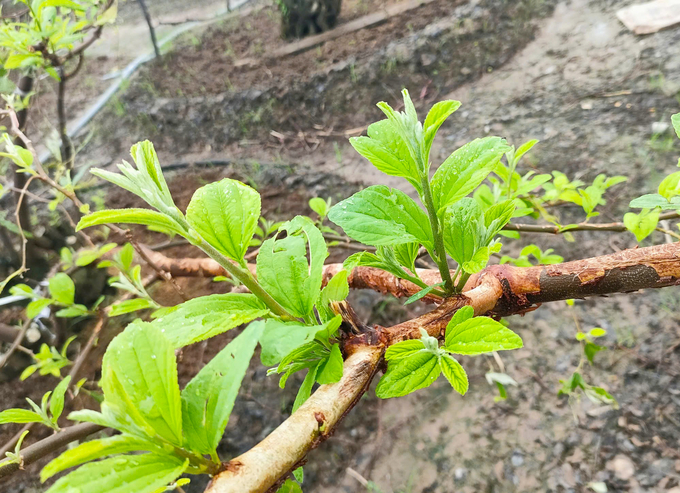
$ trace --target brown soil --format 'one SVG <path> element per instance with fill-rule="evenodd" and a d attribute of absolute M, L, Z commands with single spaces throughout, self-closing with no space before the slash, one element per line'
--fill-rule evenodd
<path fill-rule="evenodd" d="M 449 15 L 453 7 L 460 4 L 460 0 L 438 0 L 433 3 L 422 6 L 391 18 L 385 23 L 345 35 L 303 52 L 275 60 L 268 59 L 268 55 L 282 45 L 277 8 L 269 5 L 244 19 L 235 18 L 208 29 L 199 40 L 163 59 L 163 63 L 154 65 L 148 76 L 154 83 L 156 90 L 163 96 L 191 96 L 265 88 L 274 84 L 282 86 L 299 81 L 302 77 L 328 70 L 335 64 L 351 57 L 360 59 L 374 52 L 387 44 L 407 36 L 411 33 L 422 29 L 434 20 Z M 360 1 L 344 3 L 338 26 L 363 15 L 368 15 L 398 0 Z M 254 68 L 249 64 L 240 67 L 233 64 L 246 58 L 262 61 Z"/>

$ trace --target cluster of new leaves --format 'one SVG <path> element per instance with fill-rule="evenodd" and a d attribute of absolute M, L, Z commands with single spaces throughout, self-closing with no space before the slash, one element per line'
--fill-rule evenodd
<path fill-rule="evenodd" d="M 60 55 L 73 50 L 74 46 L 82 40 L 90 29 L 114 21 L 116 16 L 116 3 L 103 0 L 20 0 L 16 3 L 24 4 L 28 14 L 28 21 L 6 22 L 0 28 L 0 58 L 3 63 L 2 93 L 11 84 L 7 78 L 7 71 L 17 69 L 24 71 L 43 69 L 56 80 L 61 79 L 58 70 L 62 62 Z M 102 12 L 102 7 L 108 7 Z"/>
<path fill-rule="evenodd" d="M 43 396 L 40 407 L 29 398 L 26 399 L 33 410 L 19 409 L 8 409 L 0 412 L 0 424 L 11 423 L 41 423 L 57 431 L 59 430 L 58 421 L 64 409 L 65 395 L 70 382 L 70 377 L 67 377 L 58 384 L 53 391 L 48 392 Z"/>
<path fill-rule="evenodd" d="M 680 212 L 680 171 L 676 171 L 665 177 L 658 186 L 658 193 L 654 194 L 646 194 L 631 201 L 629 206 L 634 209 L 643 209 L 638 213 L 630 212 L 624 215 L 624 223 L 627 229 L 635 235 L 638 241 L 641 241 L 652 233 L 656 229 L 659 222 L 659 218 L 662 211 L 673 211 Z M 680 114 L 676 114 L 671 117 L 672 124 L 675 131 L 680 139 Z M 680 167 L 680 158 L 678 161 L 678 167 Z"/>
<path fill-rule="evenodd" d="M 75 285 L 73 281 L 66 273 L 60 272 L 49 278 L 48 283 L 49 297 L 43 296 L 40 291 L 36 290 L 25 284 L 19 284 L 10 288 L 10 293 L 15 296 L 19 296 L 31 300 L 26 309 L 26 314 L 29 319 L 33 319 L 49 306 L 55 306 L 61 308 L 56 312 L 56 316 L 61 317 L 70 318 L 90 315 L 103 300 L 103 297 L 98 300 L 92 310 L 81 304 L 75 302 Z"/>
<path fill-rule="evenodd" d="M 466 372 L 452 354 L 473 356 L 495 351 L 517 349 L 523 346 L 520 337 L 500 323 L 488 317 L 474 317 L 473 307 L 466 306 L 456 312 L 446 327 L 444 346 L 440 347 L 437 339 L 430 336 L 421 328 L 422 338 L 418 340 L 408 340 L 389 346 L 384 357 L 389 362 L 387 371 L 379 382 L 376 392 L 379 397 L 386 398 L 403 396 L 432 384 L 442 372 L 456 392 L 464 395 L 468 389 L 468 380 Z"/>
<path fill-rule="evenodd" d="M 350 139 L 354 148 L 378 169 L 389 175 L 403 177 L 413 186 L 425 210 L 403 191 L 382 186 L 372 186 L 335 205 L 328 213 L 329 219 L 343 229 L 348 236 L 362 243 L 377 247 L 376 254 L 357 254 L 348 259 L 346 268 L 364 265 L 381 268 L 403 279 L 411 281 L 431 294 L 446 295 L 461 291 L 467 277 L 485 267 L 491 253 L 497 252 L 500 246 L 494 238 L 514 215 L 517 203 L 512 199 L 496 202 L 483 213 L 479 200 L 467 197 L 498 167 L 501 157 L 514 150 L 500 137 L 488 137 L 474 140 L 457 150 L 439 166 L 430 178 L 430 151 L 437 131 L 444 122 L 461 104 L 456 101 L 443 101 L 434 105 L 423 123 L 419 121 L 408 91 L 403 91 L 405 112 L 397 112 L 384 102 L 378 105 L 388 118 L 368 126 L 368 136 Z M 422 245 L 439 268 L 442 278 L 442 286 L 427 286 L 420 278 L 413 264 Z M 451 277 L 447 260 L 448 255 L 458 263 L 459 278 Z"/>

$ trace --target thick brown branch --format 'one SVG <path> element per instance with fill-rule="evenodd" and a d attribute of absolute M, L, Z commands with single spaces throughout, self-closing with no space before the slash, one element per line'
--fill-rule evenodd
<path fill-rule="evenodd" d="M 575 298 L 583 298 L 618 293 L 624 293 L 649 288 L 657 288 L 678 284 L 680 277 L 680 242 L 650 247 L 630 249 L 608 255 L 554 265 L 524 268 L 507 265 L 496 265 L 488 267 L 484 272 L 497 278 L 503 286 L 503 295 L 492 312 L 498 315 L 508 315 L 534 309 L 539 303 Z M 467 288 L 474 286 L 479 282 L 481 276 L 475 276 L 468 281 Z"/>

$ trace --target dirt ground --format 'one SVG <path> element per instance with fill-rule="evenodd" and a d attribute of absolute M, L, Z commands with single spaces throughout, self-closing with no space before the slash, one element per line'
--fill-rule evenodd
<path fill-rule="evenodd" d="M 265 216 L 275 219 L 298 213 L 310 213 L 305 203 L 310 196 L 342 198 L 360 187 L 379 182 L 412 192 L 397 179 L 380 175 L 351 149 L 346 139 L 380 116 L 373 104 L 383 99 L 397 106 L 400 87 L 409 87 L 421 111 L 439 99 L 458 98 L 464 105 L 442 128 L 432 156 L 436 162 L 475 136 L 500 135 L 517 145 L 530 138 L 541 139 L 522 167 L 542 172 L 558 170 L 587 182 L 600 173 L 627 175 L 629 181 L 612 189 L 598 222 L 620 220 L 631 198 L 654 190 L 661 177 L 675 168 L 680 146 L 665 123 L 680 107 L 680 27 L 641 37 L 631 34 L 617 20 L 614 12 L 632 0 L 510 1 L 501 0 L 438 1 L 363 33 L 257 69 L 234 70 L 234 59 L 262 55 L 276 43 L 269 6 L 243 22 L 225 21 L 183 37 L 163 60 L 146 66 L 93 123 L 91 139 L 80 155 L 81 162 L 107 166 L 125 157 L 129 145 L 145 137 L 154 141 L 164 164 L 229 161 L 229 166 L 185 166 L 173 172 L 173 190 L 184 205 L 195 187 L 222 176 L 236 176 L 257 184 L 267 195 Z M 588 483 L 605 482 L 609 492 L 680 492 L 680 299 L 676 290 L 669 289 L 577 302 L 572 309 L 559 302 L 507 321 L 524 339 L 525 349 L 501 354 L 503 369 L 518 382 L 506 401 L 494 402 L 496 391 L 483 378 L 487 371 L 500 371 L 499 362 L 490 357 L 463 358 L 472 386 L 464 398 L 452 392 L 445 380 L 399 400 L 380 401 L 370 391 L 326 443 L 309 455 L 303 490 L 318 493 L 582 492 L 592 491 Z M 295 395 L 292 386 L 282 392 L 255 359 L 219 451 L 226 458 L 242 453 L 266 436 L 288 413 Z M 617 410 L 591 404 L 587 399 L 572 405 L 556 391 L 580 362 L 574 317 L 585 327 L 607 328 L 606 347 L 586 370 L 587 380 L 607 388 L 620 403 Z M 505 242 L 503 253 L 513 255 L 532 241 L 570 260 L 635 246 L 633 235 L 582 232 L 572 244 L 559 237 L 524 234 L 521 240 Z M 399 303 L 368 292 L 352 293 L 352 303 L 364 319 L 385 325 L 414 315 Z M 181 365 L 184 380 L 234 335 L 228 332 L 213 344 L 190 347 Z M 20 404 L 23 395 L 42 395 L 44 381 L 32 376 L 32 388 L 14 382 L 1 386 L 2 408 Z M 14 476 L 3 491 L 14 493 L 43 491 L 34 476 L 27 474 Z M 186 287 L 202 294 L 224 288 L 211 282 L 182 280 Z M 108 198 L 117 207 L 137 204 L 128 194 L 115 193 Z M 558 210 L 564 221 L 584 219 L 570 207 Z M 196 478 L 186 492 L 200 492 L 206 483 Z M 162 286 L 154 295 L 171 302 L 173 294 Z M 185 248 L 166 252 L 177 256 L 198 254 Z M 663 242 L 663 236 L 652 236 L 644 245 Z M 343 13 L 345 20 L 357 15 L 351 8 Z M 375 483 L 364 487 L 357 475 Z M 335 261 L 348 253 L 336 250 Z"/>

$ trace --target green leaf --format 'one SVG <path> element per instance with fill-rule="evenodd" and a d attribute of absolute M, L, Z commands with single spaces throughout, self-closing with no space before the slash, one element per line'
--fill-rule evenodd
<path fill-rule="evenodd" d="M 416 390 L 427 387 L 435 381 L 441 372 L 437 355 L 428 351 L 423 351 L 397 360 L 388 364 L 388 368 L 385 374 L 380 380 L 376 389 L 376 395 L 380 398 L 388 398 L 404 396 Z"/>
<path fill-rule="evenodd" d="M 413 339 L 399 342 L 388 347 L 385 354 L 385 359 L 388 361 L 394 361 L 408 357 L 426 349 L 425 345 L 421 339 Z"/>
<path fill-rule="evenodd" d="M 584 346 L 584 352 L 588 361 L 592 364 L 595 355 L 600 351 L 601 351 L 607 348 L 590 342 L 586 342 Z"/>
<path fill-rule="evenodd" d="M 337 204 L 329 211 L 329 219 L 336 224 L 344 229 L 347 235 L 362 243 L 375 246 L 388 245 L 397 245 L 403 243 L 418 242 L 431 249 L 433 243 L 429 220 L 426 213 L 407 195 L 399 190 L 380 185 L 369 187 L 359 192 Z"/>
<path fill-rule="evenodd" d="M 182 419 L 180 395 L 177 377 L 177 369 L 174 348 L 159 328 L 152 324 L 143 324 L 136 322 L 131 324 L 110 343 L 103 360 L 101 384 L 104 392 L 106 402 L 121 415 L 126 416 L 152 436 L 156 433 L 171 443 L 182 446 Z"/>
<path fill-rule="evenodd" d="M 71 0 L 44 0 L 40 2 L 38 12 L 47 7 L 60 7 L 77 11 L 81 11 L 85 10 L 83 6 Z"/>
<path fill-rule="evenodd" d="M 183 427 L 186 438 L 186 446 L 200 454 L 214 454 L 226 427 L 243 379 L 265 324 L 261 320 L 252 323 L 238 336 L 215 356 L 187 385 L 181 394 Z"/>
<path fill-rule="evenodd" d="M 465 272 L 469 274 L 473 274 L 479 272 L 485 268 L 489 260 L 492 253 L 496 253 L 500 248 L 501 244 L 497 243 L 491 247 L 485 246 L 478 249 L 470 260 L 463 263 L 462 267 Z"/>
<path fill-rule="evenodd" d="M 220 181 L 203 186 L 195 192 L 188 206 L 186 213 L 186 218 L 189 223 L 206 241 L 223 254 L 238 262 L 242 262 L 257 227 L 261 205 L 260 195 L 252 188 L 236 180 L 226 178 Z"/>
<path fill-rule="evenodd" d="M 13 408 L 0 412 L 0 424 L 15 423 L 23 423 L 42 422 L 43 418 L 38 414 L 32 411 L 27 410 L 23 409 L 15 409 Z"/>
<path fill-rule="evenodd" d="M 257 278 L 262 287 L 291 314 L 298 317 L 305 317 L 311 313 L 320 293 L 323 274 L 323 265 L 328 255 L 328 251 L 323 236 L 310 219 L 298 216 L 280 228 L 289 234 L 285 239 L 272 238 L 263 242 L 257 257 Z M 309 255 L 309 264 L 306 256 Z"/>
<path fill-rule="evenodd" d="M 658 194 L 646 194 L 631 201 L 628 207 L 643 209 L 652 209 L 656 207 L 659 207 L 664 210 L 675 210 L 680 209 L 680 196 L 673 197 L 670 202 L 662 196 Z"/>
<path fill-rule="evenodd" d="M 415 274 L 416 272 L 415 261 L 418 255 L 420 248 L 420 244 L 416 242 L 411 242 L 409 243 L 403 243 L 394 246 L 394 255 L 400 265 L 408 269 Z"/>
<path fill-rule="evenodd" d="M 56 424 L 63 411 L 64 407 L 65 395 L 71 380 L 71 376 L 67 376 L 57 385 L 51 395 L 50 404 L 50 413 L 52 417 L 52 421 Z"/>
<path fill-rule="evenodd" d="M 433 105 L 426 118 L 423 125 L 424 135 L 424 143 L 425 151 L 428 155 L 437 132 L 446 119 L 458 109 L 461 104 L 459 101 L 451 100 L 443 100 Z"/>
<path fill-rule="evenodd" d="M 499 322 L 487 317 L 475 317 L 454 325 L 451 321 L 447 326 L 444 349 L 454 354 L 475 355 L 495 351 L 516 349 L 523 347 L 521 338 Z"/>
<path fill-rule="evenodd" d="M 674 129 L 678 137 L 680 138 L 680 113 L 678 113 L 671 116 L 671 121 Z"/>
<path fill-rule="evenodd" d="M 98 459 L 112 455 L 116 455 L 136 451 L 162 452 L 161 448 L 152 442 L 138 437 L 122 434 L 82 443 L 74 448 L 70 449 L 66 451 L 46 465 L 42 470 L 40 474 L 40 478 L 42 482 L 67 469 Z"/>
<path fill-rule="evenodd" d="M 351 144 L 357 152 L 367 159 L 379 170 L 388 175 L 406 178 L 420 193 L 421 188 L 418 168 L 402 138 L 389 120 L 383 120 L 370 125 L 367 131 L 368 137 L 357 137 L 349 139 Z"/>
<path fill-rule="evenodd" d="M 442 372 L 454 389 L 463 396 L 467 392 L 469 385 L 467 375 L 460 363 L 448 354 L 442 354 L 440 358 L 440 364 Z"/>
<path fill-rule="evenodd" d="M 106 459 L 101 461 L 86 464 L 75 471 L 57 481 L 46 493 L 102 493 L 102 487 L 106 488 L 106 493 L 152 493 L 178 478 L 185 470 L 189 462 L 169 455 L 144 454 L 142 455 L 128 455 Z"/>
<path fill-rule="evenodd" d="M 448 326 L 454 327 L 461 323 L 470 319 L 474 317 L 474 308 L 468 305 L 463 307 L 456 311 L 451 319 L 447 325 Z M 453 331 L 450 332 L 453 334 Z"/>
<path fill-rule="evenodd" d="M 8 56 L 4 64 L 4 69 L 14 69 L 26 67 L 36 64 L 37 65 L 41 60 L 41 56 L 38 54 L 13 54 Z"/>
<path fill-rule="evenodd" d="M 317 213 L 320 219 L 324 219 L 327 215 L 329 208 L 329 203 L 325 200 L 319 197 L 315 197 L 310 199 L 308 204 L 313 211 Z"/>
<path fill-rule="evenodd" d="M 140 224 L 163 229 L 181 235 L 187 234 L 170 218 L 159 212 L 147 209 L 135 208 L 137 209 L 127 209 L 107 210 L 97 211 L 81 218 L 76 228 L 76 232 L 85 228 L 105 224 Z"/>
<path fill-rule="evenodd" d="M 277 491 L 276 493 L 303 493 L 300 485 L 291 479 L 287 479 L 281 487 Z"/>
<path fill-rule="evenodd" d="M 122 301 L 112 305 L 110 311 L 108 315 L 110 317 L 114 317 L 133 312 L 140 310 L 152 308 L 157 308 L 157 306 L 148 300 L 143 298 L 137 298 Z"/>
<path fill-rule="evenodd" d="M 656 208 L 652 210 L 644 209 L 638 214 L 630 212 L 625 214 L 623 220 L 625 226 L 627 230 L 634 234 L 638 242 L 640 242 L 652 233 L 656 228 L 658 224 L 660 213 L 660 209 Z"/>
<path fill-rule="evenodd" d="M 64 305 L 74 305 L 75 285 L 71 278 L 66 273 L 58 273 L 49 279 L 48 284 L 51 297 L 56 301 Z"/>
<path fill-rule="evenodd" d="M 88 309 L 84 305 L 78 304 L 71 305 L 72 306 L 58 310 L 55 314 L 57 317 L 70 318 L 89 315 Z"/>
<path fill-rule="evenodd" d="M 440 211 L 471 193 L 488 175 L 494 169 L 501 158 L 510 148 L 504 139 L 496 137 L 486 137 L 481 139 L 477 139 L 456 150 L 437 170 L 432 179 L 432 186 L 433 198 L 436 209 Z"/>
<path fill-rule="evenodd" d="M 339 344 L 335 343 L 332 347 L 328 359 L 321 363 L 319 366 L 316 379 L 319 384 L 325 384 L 336 383 L 342 378 L 343 372 L 343 359 Z"/>
<path fill-rule="evenodd" d="M 270 319 L 266 321 L 264 332 L 260 340 L 262 348 L 261 355 L 261 361 L 263 365 L 270 366 L 278 364 L 284 357 L 297 348 L 312 341 L 318 334 L 322 337 L 332 334 L 338 329 L 342 321 L 342 317 L 338 315 L 329 321 L 321 325 L 315 325 L 311 326 L 296 322 L 285 322 L 275 319 Z"/>
<path fill-rule="evenodd" d="M 150 324 L 162 330 L 165 337 L 176 349 L 214 336 L 268 314 L 269 310 L 256 296 L 249 293 L 228 293 L 222 294 L 210 295 L 192 299 L 179 305 L 174 311 L 156 319 Z"/>
<path fill-rule="evenodd" d="M 444 214 L 444 239 L 445 249 L 456 262 L 461 265 L 471 260 L 485 239 L 486 233 L 482 208 L 476 200 L 466 197 L 447 208 Z"/>
<path fill-rule="evenodd" d="M 405 306 L 419 300 L 424 297 L 428 295 L 433 290 L 444 286 L 445 282 L 441 282 L 429 286 L 419 291 L 413 295 L 408 298 L 404 303 Z"/>
<path fill-rule="evenodd" d="M 514 155 L 514 159 L 517 163 L 521 158 L 525 154 L 535 146 L 539 141 L 534 139 L 528 141 L 520 146 L 517 150 Z"/>
<path fill-rule="evenodd" d="M 680 171 L 667 175 L 659 185 L 658 190 L 659 195 L 670 201 L 674 197 L 680 195 Z"/>
<path fill-rule="evenodd" d="M 29 303 L 26 308 L 26 314 L 27 318 L 32 319 L 36 317 L 47 307 L 52 303 L 52 299 L 40 298 Z"/>
<path fill-rule="evenodd" d="M 299 390 L 293 405 L 292 412 L 296 412 L 309 398 L 311 395 L 312 389 L 315 382 L 317 373 L 319 367 L 320 366 L 316 365 L 309 368 L 308 372 Z"/>
<path fill-rule="evenodd" d="M 330 308 L 330 303 L 333 301 L 342 301 L 349 295 L 349 287 L 347 279 L 348 275 L 348 270 L 341 270 L 332 277 L 321 291 L 316 307 L 319 314 L 324 322 L 328 321 L 336 315 Z"/>

